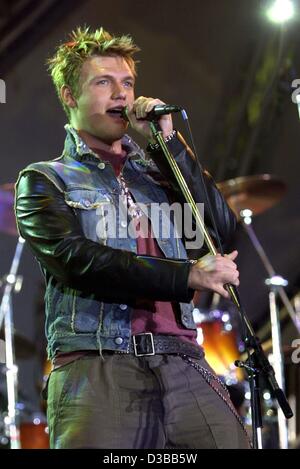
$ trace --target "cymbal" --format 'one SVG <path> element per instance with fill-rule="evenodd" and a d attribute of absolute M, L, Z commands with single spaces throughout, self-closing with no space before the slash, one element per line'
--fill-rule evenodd
<path fill-rule="evenodd" d="M 225 198 L 228 204 L 240 221 L 240 214 L 241 210 L 250 209 L 253 215 L 257 215 L 262 213 L 277 204 L 282 198 L 286 192 L 287 188 L 286 184 L 274 176 L 267 174 L 263 174 L 259 175 L 241 177 L 218 183 L 217 186 Z"/>
<path fill-rule="evenodd" d="M 17 359 L 24 359 L 29 358 L 35 354 L 36 353 L 36 349 L 35 345 L 31 343 L 28 339 L 15 330 L 14 329 L 14 334 L 13 338 L 14 342 L 15 355 Z M 2 328 L 0 334 L 0 339 L 4 340 L 4 328 Z"/>
<path fill-rule="evenodd" d="M 18 236 L 18 233 L 16 225 L 14 210 L 14 183 L 4 184 L 4 185 L 0 186 L 0 232 L 16 236 Z"/>

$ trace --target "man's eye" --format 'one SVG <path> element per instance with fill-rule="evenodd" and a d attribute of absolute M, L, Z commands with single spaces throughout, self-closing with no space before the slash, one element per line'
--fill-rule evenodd
<path fill-rule="evenodd" d="M 127 82 L 124 82 L 124 86 L 126 87 L 133 88 L 133 83 L 129 81 L 125 81 Z"/>
<path fill-rule="evenodd" d="M 95 83 L 97 84 L 101 84 L 104 85 L 108 83 L 108 80 L 106 79 L 101 79 L 103 80 L 99 80 Z"/>

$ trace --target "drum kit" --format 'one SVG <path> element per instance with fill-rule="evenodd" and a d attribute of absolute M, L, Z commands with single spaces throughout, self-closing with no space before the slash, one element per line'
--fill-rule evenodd
<path fill-rule="evenodd" d="M 24 244 L 24 240 L 18 236 L 14 212 L 14 184 L 0 185 L 0 232 L 19 238 L 9 273 L 0 280 L 0 289 L 2 293 L 2 300 L 0 306 L 0 360 L 1 374 L 6 376 L 6 383 L 5 392 L 2 393 L 2 382 L 0 382 L 1 405 L 0 412 L 0 448 L 24 449 L 43 448 L 49 448 L 48 430 L 45 415 L 41 412 L 32 412 L 28 410 L 30 405 L 18 402 L 18 368 L 15 361 L 33 357 L 37 353 L 36 348 L 31 342 L 14 328 L 12 301 L 12 294 L 20 291 L 22 287 L 22 277 L 17 275 Z"/>
<path fill-rule="evenodd" d="M 254 176 L 240 177 L 219 183 L 218 187 L 251 241 L 253 247 L 264 267 L 267 277 L 265 283 L 269 289 L 269 299 L 271 334 L 272 354 L 269 359 L 274 369 L 277 382 L 281 389 L 285 390 L 285 382 L 280 320 L 276 299 L 280 298 L 299 336 L 300 334 L 300 313 L 292 305 L 284 289 L 288 282 L 276 273 L 252 226 L 252 217 L 263 213 L 277 204 L 283 197 L 287 189 L 286 184 L 277 178 L 268 174 Z M 243 343 L 240 339 L 239 332 L 230 323 L 230 313 L 212 306 L 207 315 L 197 308 L 194 312 L 195 320 L 201 330 L 200 337 L 200 343 L 202 338 L 207 360 L 216 371 L 221 375 L 228 386 L 234 386 L 243 381 L 243 374 L 234 365 L 236 359 L 245 360 L 247 356 L 243 351 Z M 277 416 L 279 448 L 288 448 L 289 440 L 288 424 L 282 412 L 278 412 Z M 267 349 L 266 344 L 262 344 L 263 349 Z M 213 300 L 213 304 L 219 301 Z"/>
<path fill-rule="evenodd" d="M 10 440 L 10 447 L 35 448 L 48 448 L 48 442 L 47 429 L 45 419 L 37 418 L 17 425 L 18 417 L 16 401 L 18 389 L 15 359 L 27 358 L 36 354 L 36 349 L 29 341 L 14 329 L 11 299 L 11 294 L 21 288 L 21 279 L 17 275 L 17 271 L 24 241 L 20 237 L 10 273 L 0 281 L 0 288 L 3 293 L 3 298 L 0 308 L 0 331 L 4 322 L 2 337 L 0 335 L 0 346 L 4 339 L 9 346 L 5 345 L 5 353 L 0 349 L 0 362 L 5 363 L 7 378 L 7 389 L 8 412 L 0 411 L 4 415 L 2 425 L 0 415 L 0 441 L 8 435 Z M 272 304 L 275 317 L 271 318 L 275 325 L 272 337 L 278 339 L 279 329 L 279 321 L 276 317 L 276 307 L 274 295 L 279 295 L 286 306 L 292 320 L 300 332 L 300 322 L 284 291 L 285 280 L 275 274 L 274 270 L 255 234 L 252 225 L 252 217 L 264 212 L 279 202 L 286 192 L 286 185 L 274 176 L 264 174 L 254 176 L 240 177 L 219 183 L 218 187 L 239 221 L 243 225 L 264 265 L 269 277 L 270 295 L 273 294 Z M 243 382 L 244 377 L 242 371 L 235 368 L 234 362 L 241 357 L 243 349 L 237 328 L 232 322 L 231 314 L 213 307 L 205 311 L 195 306 L 194 315 L 198 330 L 198 343 L 204 346 L 207 360 L 217 374 L 223 377 L 227 384 L 231 385 L 236 383 Z M 14 202 L 14 184 L 5 184 L 0 187 L 0 232 L 18 237 L 13 206 Z M 279 366 L 277 369 L 278 377 L 282 377 L 282 365 L 281 358 L 277 356 Z M 280 344 L 275 345 L 280 353 Z"/>

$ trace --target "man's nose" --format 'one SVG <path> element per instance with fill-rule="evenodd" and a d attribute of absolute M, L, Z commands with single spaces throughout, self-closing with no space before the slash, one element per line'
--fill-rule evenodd
<path fill-rule="evenodd" d="M 126 92 L 122 84 L 115 83 L 114 86 L 112 96 L 113 99 L 126 99 Z"/>

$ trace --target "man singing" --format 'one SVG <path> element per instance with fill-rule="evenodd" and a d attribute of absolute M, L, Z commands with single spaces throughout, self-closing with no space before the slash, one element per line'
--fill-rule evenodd
<path fill-rule="evenodd" d="M 249 442 L 245 431 L 224 387 L 205 360 L 203 350 L 197 345 L 192 300 L 194 292 L 208 289 L 228 297 L 224 284 L 239 284 L 235 251 L 225 256 L 209 256 L 196 262 L 189 262 L 184 233 L 179 237 L 170 211 L 148 211 L 155 204 L 183 204 L 183 199 L 176 181 L 162 153 L 153 140 L 147 115 L 161 100 L 141 96 L 135 99 L 134 90 L 136 75 L 135 53 L 139 50 L 129 36 L 114 37 L 103 29 L 77 28 L 70 36 L 69 41 L 60 45 L 49 62 L 49 69 L 59 98 L 68 118 L 66 141 L 62 155 L 56 159 L 29 164 L 20 174 L 16 187 L 16 215 L 20 233 L 26 240 L 38 261 L 45 277 L 46 332 L 48 344 L 48 354 L 53 366 L 47 385 L 48 405 L 47 413 L 51 448 L 249 448 Z M 158 121 L 168 148 L 176 160 L 196 202 L 206 203 L 198 167 L 194 156 L 173 126 L 171 115 L 162 115 Z M 205 172 L 204 177 L 222 244 L 229 240 L 235 228 L 235 219 L 209 175 Z M 122 111 L 127 105 L 131 126 L 148 141 L 146 155 L 126 133 L 128 123 Z M 206 223 L 214 238 L 215 234 L 204 209 Z M 160 228 L 168 225 L 168 237 Z"/>

